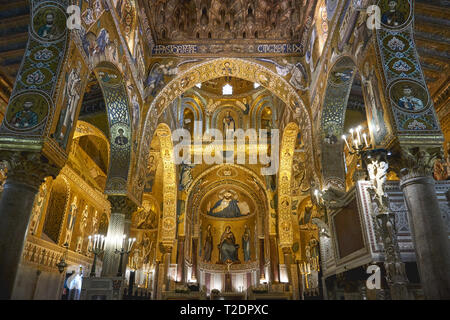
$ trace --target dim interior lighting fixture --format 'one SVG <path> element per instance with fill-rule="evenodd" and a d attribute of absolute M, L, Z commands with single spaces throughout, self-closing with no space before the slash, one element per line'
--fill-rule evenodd
<path fill-rule="evenodd" d="M 66 248 L 60 260 L 56 265 L 60 273 L 63 273 L 66 267 L 67 267 L 66 258 L 67 260 L 68 250 L 69 246 L 68 243 L 65 243 L 64 246 Z"/>
<path fill-rule="evenodd" d="M 365 133 L 362 126 L 357 126 L 359 127 L 349 129 L 349 136 L 343 135 L 342 138 L 345 142 L 346 147 L 351 155 L 358 154 L 359 156 L 362 152 L 372 148 L 372 145 L 368 141 L 369 138 L 366 132 Z"/>
<path fill-rule="evenodd" d="M 94 254 L 94 258 L 93 263 L 90 274 L 90 277 L 95 277 L 96 273 L 96 269 L 97 255 L 98 255 L 104 252 L 105 242 L 106 239 L 104 235 L 98 234 L 94 234 L 96 235 L 90 236 L 88 237 L 89 241 L 89 252 L 93 253 Z"/>
<path fill-rule="evenodd" d="M 129 254 L 133 245 L 136 240 L 136 238 L 128 238 L 128 246 L 127 244 L 126 235 L 121 236 L 123 237 L 117 237 L 115 243 L 115 254 L 120 254 L 119 268 L 118 269 L 117 276 L 120 277 L 123 275 L 122 267 L 123 263 L 123 255 L 125 254 Z"/>

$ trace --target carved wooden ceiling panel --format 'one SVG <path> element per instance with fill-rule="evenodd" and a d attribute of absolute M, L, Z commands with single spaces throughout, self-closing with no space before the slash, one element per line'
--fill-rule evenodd
<path fill-rule="evenodd" d="M 310 1 L 298 0 L 160 0 L 147 2 L 149 16 L 156 38 L 156 42 L 207 39 L 261 39 L 300 40 L 303 22 L 306 18 L 305 9 Z"/>

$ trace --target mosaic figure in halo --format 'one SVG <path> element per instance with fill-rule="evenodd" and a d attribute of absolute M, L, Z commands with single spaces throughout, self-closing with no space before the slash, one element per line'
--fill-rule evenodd
<path fill-rule="evenodd" d="M 191 169 L 195 167 L 195 165 L 191 165 L 187 164 L 183 161 L 180 166 L 179 190 L 181 191 L 186 190 L 189 188 L 193 181 L 192 172 L 191 174 Z"/>
<path fill-rule="evenodd" d="M 55 135 L 55 139 L 64 147 L 67 145 L 68 139 L 73 125 L 75 120 L 75 115 L 77 107 L 78 102 L 80 98 L 81 85 L 80 70 L 81 68 L 79 63 L 78 66 L 72 69 L 68 75 L 65 90 L 65 99 L 66 103 L 63 103 L 61 112 Z"/>
<path fill-rule="evenodd" d="M 94 50 L 94 54 L 103 54 L 105 51 L 106 46 L 110 43 L 109 34 L 107 30 L 103 28 L 102 28 L 99 33 L 96 40 L 96 45 Z"/>
<path fill-rule="evenodd" d="M 54 22 L 55 22 L 55 17 L 54 13 L 50 12 L 47 12 L 46 17 L 46 23 L 42 26 L 39 28 L 37 32 L 39 36 L 45 39 L 52 40 L 57 38 L 61 33 L 58 27 Z"/>
<path fill-rule="evenodd" d="M 119 137 L 118 135 L 115 139 L 115 143 L 118 145 L 122 146 L 128 144 L 128 138 L 124 136 L 124 131 L 121 127 L 118 131 Z"/>
<path fill-rule="evenodd" d="M 132 100 L 132 107 L 133 123 L 133 127 L 137 132 L 138 130 L 139 123 L 140 117 L 140 108 L 138 100 L 136 95 L 133 95 Z"/>
<path fill-rule="evenodd" d="M 38 123 L 38 118 L 37 114 L 33 111 L 30 109 L 34 106 L 32 101 L 26 101 L 23 105 L 23 110 L 17 112 L 14 116 L 11 121 L 11 123 L 14 127 L 22 129 L 30 128 L 36 126 Z"/>
<path fill-rule="evenodd" d="M 394 27 L 401 25 L 404 22 L 405 18 L 403 14 L 397 10 L 398 1 L 394 0 L 392 0 L 388 2 L 389 10 L 383 13 L 381 20 L 383 24 Z"/>
<path fill-rule="evenodd" d="M 378 82 L 375 72 L 371 70 L 368 62 L 367 61 L 364 67 L 366 76 L 362 80 L 363 86 L 363 90 L 368 102 L 368 109 L 370 114 L 371 124 L 376 144 L 380 143 L 384 138 L 387 132 L 386 125 L 384 121 L 384 111 L 380 100 L 380 96 Z"/>
<path fill-rule="evenodd" d="M 203 252 L 203 261 L 206 262 L 211 262 L 211 256 L 213 245 L 213 240 L 212 236 L 211 225 L 209 224 L 207 228 L 205 242 L 204 241 Z"/>
<path fill-rule="evenodd" d="M 234 262 L 239 262 L 238 258 L 238 254 L 237 249 L 240 247 L 236 243 L 235 237 L 232 231 L 230 226 L 226 226 L 225 230 L 222 235 L 220 240 L 220 244 L 218 245 L 219 251 L 219 260 L 221 263 Z"/>
<path fill-rule="evenodd" d="M 250 230 L 246 224 L 245 227 L 244 233 L 242 237 L 242 246 L 244 257 L 244 261 L 247 262 L 251 260 L 250 253 L 250 241 L 251 235 Z"/>
<path fill-rule="evenodd" d="M 72 234 L 73 229 L 75 224 L 78 207 L 77 204 L 77 196 L 75 195 L 73 199 L 73 201 L 70 207 L 70 210 L 68 215 L 66 229 L 66 233 L 65 237 L 64 244 L 70 245 L 70 242 Z"/>
<path fill-rule="evenodd" d="M 42 209 L 47 192 L 47 185 L 45 182 L 40 188 L 40 190 L 35 200 L 32 212 L 32 216 L 29 229 L 32 235 L 36 233 L 39 222 L 41 215 L 40 216 Z"/>
<path fill-rule="evenodd" d="M 233 118 L 230 114 L 230 111 L 228 111 L 226 115 L 223 119 L 223 130 L 224 134 L 227 134 L 228 131 L 235 131 L 235 122 Z"/>
<path fill-rule="evenodd" d="M 165 86 L 164 76 L 172 76 L 178 73 L 178 67 L 172 67 L 174 63 L 173 61 L 169 61 L 166 65 L 163 64 L 155 63 L 152 67 L 148 75 L 144 85 L 149 89 L 152 96 L 156 96 L 158 90 Z"/>
<path fill-rule="evenodd" d="M 147 167 L 147 172 L 145 181 L 144 192 L 152 192 L 152 188 L 155 180 L 156 170 L 157 163 L 155 161 L 155 157 L 152 155 L 150 155 L 149 159 L 149 163 Z"/>
<path fill-rule="evenodd" d="M 403 87 L 403 92 L 404 96 L 399 99 L 398 104 L 401 107 L 408 110 L 413 111 L 418 111 L 423 109 L 424 107 L 423 102 L 421 99 L 417 98 L 412 95 L 412 88 L 407 86 Z"/>
<path fill-rule="evenodd" d="M 212 208 L 208 210 L 207 214 L 212 216 L 226 218 L 231 218 L 238 217 L 242 216 L 238 203 L 238 200 L 234 197 L 233 193 L 229 191 L 219 193 L 219 199 Z"/>

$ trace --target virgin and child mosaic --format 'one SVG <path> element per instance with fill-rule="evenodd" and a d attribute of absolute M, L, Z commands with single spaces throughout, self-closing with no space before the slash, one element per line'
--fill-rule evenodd
<path fill-rule="evenodd" d="M 219 264 L 240 263 L 239 254 L 240 249 L 242 252 L 243 261 L 247 262 L 251 261 L 251 245 L 252 237 L 250 229 L 245 223 L 243 232 L 240 238 L 241 242 L 240 245 L 231 225 L 226 225 L 222 233 L 219 233 L 221 237 L 216 239 L 217 243 L 218 257 L 217 263 Z M 202 262 L 211 263 L 212 261 L 213 250 L 216 250 L 214 246 L 214 240 L 213 231 L 214 227 L 209 223 L 205 231 L 203 245 L 201 251 Z"/>

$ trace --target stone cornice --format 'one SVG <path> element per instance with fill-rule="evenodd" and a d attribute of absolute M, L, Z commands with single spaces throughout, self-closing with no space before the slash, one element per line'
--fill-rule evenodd
<path fill-rule="evenodd" d="M 58 272 L 57 264 L 66 251 L 65 248 L 44 240 L 32 235 L 28 235 L 26 241 L 23 252 L 22 264 L 38 267 L 41 270 L 52 272 Z M 91 266 L 94 259 L 69 250 L 65 258 L 67 265 L 82 265 L 85 269 Z M 97 261 L 97 267 L 101 267 L 101 261 Z"/>
<path fill-rule="evenodd" d="M 110 208 L 110 204 L 107 200 L 107 196 L 98 191 L 93 188 L 80 177 L 73 169 L 66 165 L 61 171 L 62 176 L 63 175 L 72 182 L 72 185 L 74 185 L 78 188 L 84 191 L 83 194 L 88 197 L 96 204 L 100 207 L 105 208 Z"/>

